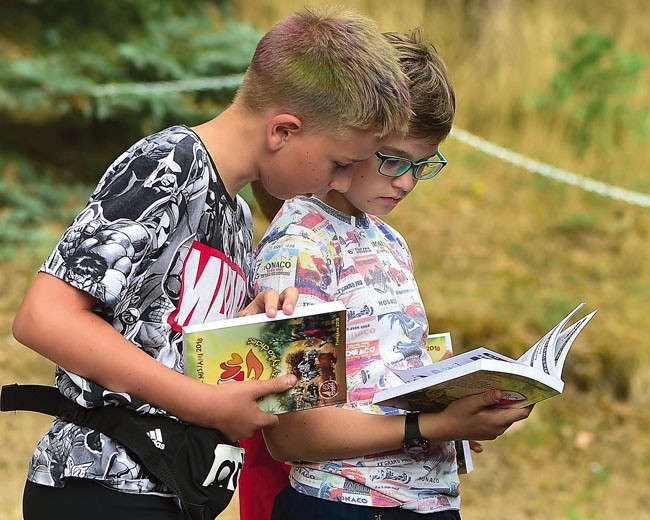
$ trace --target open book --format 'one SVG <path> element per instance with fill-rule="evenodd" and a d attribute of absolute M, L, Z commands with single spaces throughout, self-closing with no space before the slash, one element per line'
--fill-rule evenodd
<path fill-rule="evenodd" d="M 262 410 L 273 413 L 280 413 L 342 403 L 346 401 L 345 351 L 346 345 L 346 312 L 344 304 L 340 302 L 327 303 L 297 307 L 292 315 L 286 315 L 281 312 L 273 318 L 260 314 L 183 327 L 183 339 L 185 350 L 185 374 L 202 382 L 217 384 L 240 381 L 268 379 L 287 373 L 295 373 L 299 382 L 288 391 L 263 397 L 257 402 Z"/>
<path fill-rule="evenodd" d="M 592 312 L 569 326 L 569 322 L 585 304 L 581 303 L 518 359 L 513 359 L 483 347 L 478 348 L 426 366 L 408 370 L 393 370 L 404 381 L 402 385 L 375 393 L 373 403 L 414 411 L 439 411 L 456 399 L 494 389 L 502 389 L 503 399 L 499 406 L 514 407 L 524 407 L 562 393 L 564 386 L 561 376 L 567 354 L 577 336 L 597 311 Z"/>

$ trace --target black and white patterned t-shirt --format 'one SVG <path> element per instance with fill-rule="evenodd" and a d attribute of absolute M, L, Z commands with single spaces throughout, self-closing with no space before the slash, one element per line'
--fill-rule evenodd
<path fill-rule="evenodd" d="M 131 342 L 168 367 L 183 373 L 183 354 L 181 327 L 187 324 L 232 317 L 244 305 L 246 297 L 245 277 L 252 249 L 252 222 L 249 208 L 240 196 L 233 200 L 228 194 L 204 145 L 192 130 L 184 126 L 174 126 L 138 141 L 108 168 L 83 211 L 75 219 L 40 269 L 99 299 L 95 311 Z M 61 487 L 66 476 L 97 479 L 109 486 L 123 491 L 139 493 L 167 493 L 160 485 L 150 480 L 119 444 L 103 434 L 57 419 L 39 443 L 31 462 L 28 477 L 32 482 Z M 85 407 L 117 404 L 135 409 L 142 413 L 165 413 L 127 394 L 114 392 L 57 366 L 56 383 L 63 394 Z"/>

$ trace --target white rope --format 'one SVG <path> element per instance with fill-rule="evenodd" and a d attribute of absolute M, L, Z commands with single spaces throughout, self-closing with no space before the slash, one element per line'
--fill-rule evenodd
<path fill-rule="evenodd" d="M 199 78 L 191 80 L 167 81 L 162 82 L 140 83 L 112 83 L 96 87 L 92 92 L 93 97 L 106 97 L 122 95 L 146 95 L 154 93 L 177 93 L 210 90 L 215 90 L 225 88 L 233 88 L 239 86 L 244 76 L 243 74 L 232 74 L 234 75 L 223 76 L 212 78 Z"/>
<path fill-rule="evenodd" d="M 593 193 L 606 197 L 646 208 L 650 207 L 650 196 L 591 179 L 527 157 L 488 141 L 461 129 L 452 129 L 450 136 L 486 154 L 529 171 L 584 190 Z M 212 78 L 199 78 L 191 80 L 170 81 L 146 83 L 114 83 L 96 87 L 91 94 L 95 97 L 106 97 L 122 95 L 146 95 L 154 93 L 178 93 L 239 87 L 243 78 L 243 73 Z"/>
<path fill-rule="evenodd" d="M 625 189 L 588 178 L 521 155 L 511 150 L 507 149 L 460 129 L 452 129 L 450 136 L 476 149 L 503 161 L 523 168 L 529 171 L 555 180 L 570 185 L 578 187 L 586 191 L 646 208 L 650 207 L 650 196 L 645 194 Z"/>

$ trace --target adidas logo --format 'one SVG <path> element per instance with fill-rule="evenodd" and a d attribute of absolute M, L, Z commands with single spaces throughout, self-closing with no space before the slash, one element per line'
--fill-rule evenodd
<path fill-rule="evenodd" d="M 147 432 L 148 437 L 152 440 L 153 443 L 158 449 L 163 450 L 165 449 L 165 443 L 164 445 L 162 434 L 160 429 L 156 428 Z"/>

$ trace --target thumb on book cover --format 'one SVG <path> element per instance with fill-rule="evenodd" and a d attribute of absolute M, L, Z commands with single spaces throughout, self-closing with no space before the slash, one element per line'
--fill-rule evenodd
<path fill-rule="evenodd" d="M 258 397 L 261 397 L 270 394 L 283 392 L 291 388 L 296 384 L 298 380 L 296 376 L 292 374 L 285 374 L 269 380 L 258 380 L 257 382 Z"/>
<path fill-rule="evenodd" d="M 484 404 L 487 406 L 495 405 L 500 403 L 502 399 L 502 392 L 497 389 L 493 389 L 482 393 L 482 396 L 484 400 Z"/>

